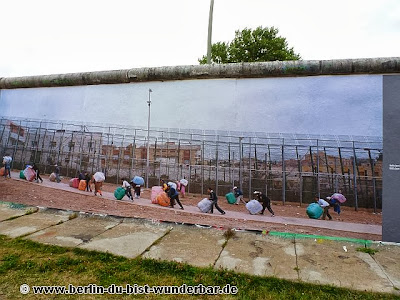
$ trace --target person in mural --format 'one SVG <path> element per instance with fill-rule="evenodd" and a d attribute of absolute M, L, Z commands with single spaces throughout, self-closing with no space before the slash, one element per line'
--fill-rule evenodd
<path fill-rule="evenodd" d="M 60 176 L 60 168 L 57 163 L 56 165 L 55 163 L 55 172 L 54 172 L 56 176 L 56 182 L 59 183 L 61 181 Z"/>
<path fill-rule="evenodd" d="M 88 191 L 92 192 L 91 183 L 91 179 L 90 175 L 88 171 L 86 171 L 84 175 L 84 179 L 86 182 L 86 191 L 90 192 Z"/>
<path fill-rule="evenodd" d="M 93 175 L 92 180 L 93 184 L 94 182 L 94 186 L 95 192 L 94 190 L 94 194 L 96 197 L 98 192 L 100 195 L 101 196 L 102 196 L 102 192 L 101 190 L 103 183 L 104 182 L 97 182 L 94 177 Z"/>
<path fill-rule="evenodd" d="M 78 176 L 79 182 L 81 180 L 85 180 L 85 175 L 80 171 L 78 172 Z"/>
<path fill-rule="evenodd" d="M 235 186 L 233 189 L 233 192 L 236 199 L 236 203 L 235 204 L 237 205 L 242 201 L 245 205 L 246 203 L 243 198 L 243 192 Z"/>
<path fill-rule="evenodd" d="M 162 178 L 160 181 L 160 184 L 165 192 L 167 192 L 168 187 L 164 180 Z"/>
<path fill-rule="evenodd" d="M 210 186 L 208 189 L 209 196 L 209 200 L 213 202 L 212 203 L 211 208 L 209 212 L 212 213 L 213 213 L 213 209 L 214 207 L 223 215 L 226 213 L 219 207 L 217 202 L 218 200 L 218 198 L 216 194 Z"/>
<path fill-rule="evenodd" d="M 4 175 L 4 176 L 6 179 L 8 174 L 9 178 L 11 178 L 11 166 L 12 158 L 8 155 L 7 155 L 3 157 L 3 162 L 5 170 Z"/>
<path fill-rule="evenodd" d="M 256 195 L 258 201 L 262 203 L 263 208 L 261 212 L 261 214 L 264 214 L 265 209 L 267 208 L 269 212 L 270 212 L 272 217 L 276 216 L 275 215 L 271 207 L 271 202 L 270 198 L 265 195 L 262 192 L 256 191 L 252 194 Z"/>
<path fill-rule="evenodd" d="M 179 205 L 182 210 L 184 209 L 179 199 L 179 194 L 173 186 L 169 185 L 168 186 L 167 190 L 168 192 L 168 196 L 170 199 L 170 207 L 174 208 L 175 200 Z"/>
<path fill-rule="evenodd" d="M 181 185 L 180 181 L 176 180 L 178 181 L 175 181 L 177 188 L 176 190 L 179 194 L 181 191 Z"/>
<path fill-rule="evenodd" d="M 329 202 L 330 207 L 333 207 L 335 212 L 337 212 L 340 217 L 341 209 L 340 202 L 337 200 L 331 197 L 326 197 L 328 204 Z"/>
<path fill-rule="evenodd" d="M 102 196 L 102 192 L 101 190 L 103 183 L 104 182 L 96 182 L 94 179 L 94 185 L 95 189 L 94 194 L 96 197 L 98 192 L 100 195 L 101 196 Z"/>
<path fill-rule="evenodd" d="M 136 199 L 140 199 L 141 190 L 141 186 L 139 185 L 135 185 L 134 194 L 135 192 L 135 197 Z"/>
<path fill-rule="evenodd" d="M 180 183 L 180 191 L 182 198 L 185 198 L 185 194 L 186 188 L 185 184 Z M 186 180 L 185 176 L 183 179 Z M 187 184 L 187 181 L 186 182 Z"/>
<path fill-rule="evenodd" d="M 180 191 L 182 198 L 185 198 L 185 192 L 186 188 L 182 183 L 181 186 Z"/>
<path fill-rule="evenodd" d="M 320 205 L 323 210 L 323 214 L 322 219 L 325 220 L 327 216 L 329 220 L 332 220 L 332 218 L 330 214 L 329 215 L 329 210 L 330 204 L 326 201 L 323 199 L 321 199 L 316 195 L 314 198 L 316 202 Z"/>
<path fill-rule="evenodd" d="M 39 180 L 40 180 L 42 184 L 43 182 L 43 180 L 40 175 L 40 170 L 35 163 L 32 166 L 32 168 L 35 172 L 36 173 L 36 177 L 35 179 L 38 184 Z"/>
<path fill-rule="evenodd" d="M 125 194 L 130 200 L 134 200 L 133 199 L 131 191 L 131 186 L 128 181 L 124 178 L 120 181 L 122 181 L 122 186 L 125 190 Z"/>

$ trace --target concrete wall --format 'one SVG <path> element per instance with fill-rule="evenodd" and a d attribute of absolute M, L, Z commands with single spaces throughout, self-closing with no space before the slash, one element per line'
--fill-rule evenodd
<path fill-rule="evenodd" d="M 252 131 L 340 135 L 382 136 L 382 78 L 384 74 L 400 73 L 400 58 L 378 58 L 349 60 L 276 62 L 151 68 L 11 78 L 0 78 L 0 116 L 57 120 L 61 119 L 80 122 L 85 121 L 126 125 L 147 126 L 148 92 L 152 88 L 152 127 L 196 128 L 210 130 L 232 130 L 246 132 Z M 395 217 L 399 212 L 398 203 L 390 199 L 384 207 L 384 214 L 390 211 L 394 217 L 384 220 L 384 239 L 399 242 L 398 236 L 389 226 L 399 227 Z M 392 190 L 386 190 L 385 197 L 393 197 Z"/>
<path fill-rule="evenodd" d="M 400 105 L 400 76 L 384 76 L 383 88 L 384 102 L 383 118 L 384 126 L 384 141 L 385 153 L 383 161 L 383 195 L 384 199 L 383 204 L 383 228 L 382 237 L 384 241 L 396 242 L 400 242 L 400 220 L 399 216 L 400 212 L 399 189 L 400 175 L 400 154 L 399 152 L 400 138 L 399 134 L 400 130 Z"/>
<path fill-rule="evenodd" d="M 334 75 L 343 74 L 347 75 L 360 74 L 373 74 L 396 73 L 400 72 L 400 57 L 393 57 L 391 58 L 378 58 L 356 59 L 300 61 L 283 61 L 255 63 L 241 63 L 218 65 L 174 66 L 168 67 L 146 68 L 142 68 L 96 72 L 64 74 L 7 78 L 0 78 L 0 89 L 43 87 L 108 84 L 137 82 L 182 80 L 228 78 L 258 78 L 275 77 L 308 76 Z"/>

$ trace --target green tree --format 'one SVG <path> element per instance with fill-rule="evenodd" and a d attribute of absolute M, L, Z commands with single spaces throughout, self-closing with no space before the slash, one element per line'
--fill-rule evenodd
<path fill-rule="evenodd" d="M 249 62 L 254 62 L 273 61 L 277 60 L 281 61 L 288 60 L 297 60 L 301 59 L 300 55 L 294 52 L 293 48 L 289 48 L 286 38 L 278 36 L 278 29 L 272 27 L 270 28 L 266 27 L 264 28 L 260 26 L 253 30 L 246 28 L 240 31 L 238 29 L 235 33 L 235 38 L 229 43 L 219 42 L 212 44 L 211 51 L 211 63 L 226 63 Z M 198 60 L 200 64 L 207 64 L 207 55 Z"/>

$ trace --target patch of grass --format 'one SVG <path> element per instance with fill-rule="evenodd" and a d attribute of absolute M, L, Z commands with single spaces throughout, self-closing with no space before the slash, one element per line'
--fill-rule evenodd
<path fill-rule="evenodd" d="M 223 236 L 224 236 L 226 240 L 228 240 L 236 236 L 236 232 L 231 228 L 229 228 L 224 232 Z"/>
<path fill-rule="evenodd" d="M 378 252 L 379 252 L 379 250 L 366 247 L 360 247 L 355 249 L 357 250 L 355 251 L 366 253 L 372 255 L 373 255 Z"/>
<path fill-rule="evenodd" d="M 210 286 L 218 285 L 222 287 L 228 284 L 238 287 L 238 295 L 193 296 L 185 295 L 105 295 L 101 297 L 92 295 L 80 295 L 78 299 L 130 299 L 135 298 L 158 299 L 184 299 L 188 298 L 215 299 L 334 299 L 396 299 L 395 295 L 363 292 L 323 285 L 316 285 L 289 281 L 271 277 L 262 277 L 236 273 L 228 270 L 216 270 L 211 267 L 205 268 L 200 268 L 182 263 L 160 261 L 140 258 L 130 259 L 110 254 L 76 248 L 64 248 L 40 244 L 32 241 L 21 239 L 13 239 L 0 235 L 0 271 L 1 275 L 0 286 L 1 296 L 12 299 L 22 297 L 18 289 L 23 282 L 29 285 L 57 285 L 66 286 L 70 284 L 83 286 L 93 284 L 108 286 L 112 284 L 119 285 L 133 284 L 142 285 L 199 285 Z M 22 295 L 27 299 L 32 296 L 31 292 L 28 296 Z M 58 296 L 62 299 L 71 298 Z M 58 298 L 54 294 L 52 298 Z"/>
<path fill-rule="evenodd" d="M 40 210 L 36 207 L 34 208 L 30 208 L 30 209 L 26 211 L 25 215 L 29 215 L 37 212 Z"/>
<path fill-rule="evenodd" d="M 6 255 L 2 258 L 0 268 L 0 274 L 3 273 L 7 272 L 6 271 L 14 269 L 18 267 L 19 260 L 19 256 L 15 254 L 8 254 L 10 255 Z"/>
<path fill-rule="evenodd" d="M 9 202 L 9 204 L 8 204 L 10 208 L 17 209 L 22 209 L 26 208 L 27 205 L 18 203 Z"/>
<path fill-rule="evenodd" d="M 75 211 L 74 213 L 70 214 L 68 218 L 70 220 L 74 219 L 78 217 L 78 215 Z"/>

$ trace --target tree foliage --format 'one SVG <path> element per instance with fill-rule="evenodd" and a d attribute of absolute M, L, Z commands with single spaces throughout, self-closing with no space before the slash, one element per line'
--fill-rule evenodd
<path fill-rule="evenodd" d="M 220 42 L 211 45 L 211 63 L 215 63 L 219 64 L 224 63 L 253 62 L 295 60 L 301 59 L 300 55 L 294 52 L 293 48 L 289 48 L 286 38 L 278 36 L 278 29 L 272 27 L 270 28 L 266 27 L 264 28 L 260 26 L 253 30 L 246 28 L 240 31 L 238 29 L 235 33 L 235 38 L 230 43 Z M 200 64 L 207 64 L 207 56 L 204 56 L 199 60 Z"/>

